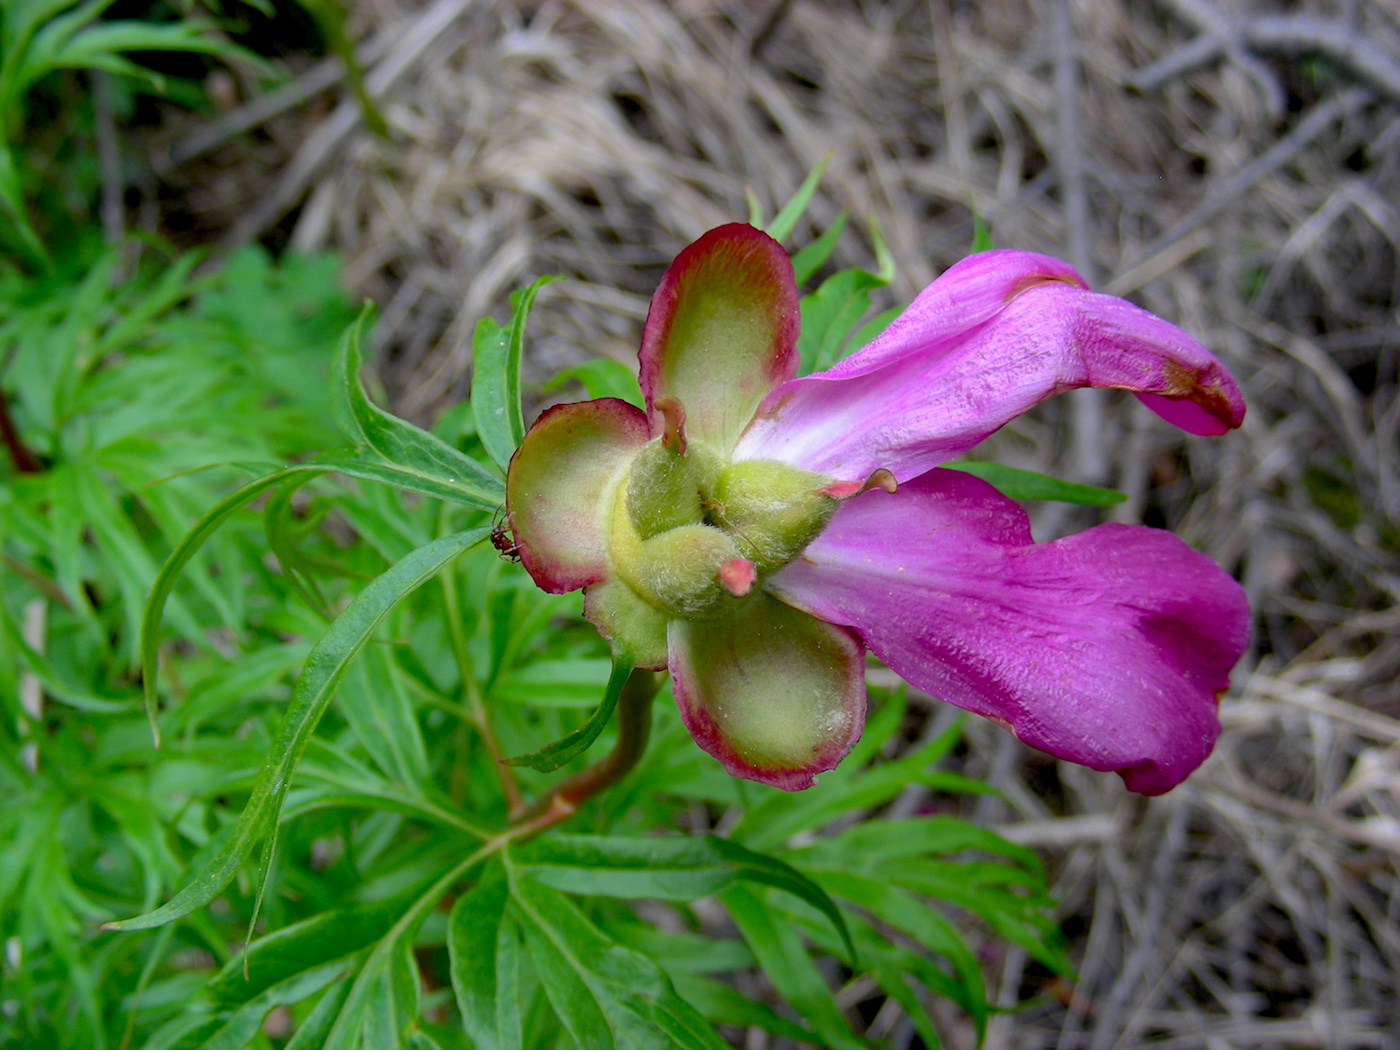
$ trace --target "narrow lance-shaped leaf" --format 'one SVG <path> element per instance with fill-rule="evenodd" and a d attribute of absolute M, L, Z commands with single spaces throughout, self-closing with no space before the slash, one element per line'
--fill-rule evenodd
<path fill-rule="evenodd" d="M 1047 475 L 993 463 L 964 461 L 944 464 L 945 468 L 971 474 L 987 482 L 1011 499 L 1056 501 L 1088 506 L 1109 506 L 1124 502 L 1128 497 L 1121 492 L 1061 480 Z"/>
<path fill-rule="evenodd" d="M 794 254 L 792 258 L 795 282 L 799 285 L 805 284 L 818 269 L 827 262 L 834 250 L 848 219 L 848 209 L 843 209 L 827 229 L 813 242 Z"/>
<path fill-rule="evenodd" d="M 571 893 L 628 898 L 643 898 L 688 901 L 719 893 L 741 880 L 772 886 L 799 898 L 826 917 L 843 940 L 852 969 L 856 965 L 854 948 L 841 910 L 819 885 L 784 861 L 716 836 L 673 838 L 626 838 L 617 836 L 553 835 L 518 849 L 518 866 L 532 879 Z"/>
<path fill-rule="evenodd" d="M 761 896 L 739 884 L 722 893 L 721 900 L 739 928 L 774 988 L 811 1024 L 825 1045 L 836 1050 L 860 1050 L 864 1045 L 846 1022 L 829 988 L 792 926 L 778 918 L 765 904 Z"/>
<path fill-rule="evenodd" d="M 312 650 L 288 706 L 278 738 L 229 839 L 205 870 L 161 908 L 142 916 L 110 924 L 107 928 L 132 930 L 156 927 L 175 920 L 209 902 L 231 881 L 258 841 L 274 827 L 297 763 L 348 666 L 390 610 L 469 547 L 483 540 L 490 530 L 482 527 L 439 539 L 412 552 L 371 583 L 339 617 Z"/>
<path fill-rule="evenodd" d="M 462 496 L 444 495 L 448 499 L 475 496 L 500 503 L 500 483 L 485 467 L 436 436 L 375 406 L 366 396 L 359 380 L 362 336 L 372 307 L 367 306 L 359 317 L 345 332 L 332 362 L 331 385 L 332 406 L 338 423 L 353 441 L 362 442 L 380 456 L 400 469 L 437 482 Z"/>
<path fill-rule="evenodd" d="M 457 900 L 449 918 L 447 935 L 452 983 L 463 1026 L 474 1045 L 505 1050 L 523 1050 L 518 983 L 523 948 L 517 927 L 508 911 L 509 889 L 499 864 L 493 865 L 476 886 Z"/>
<path fill-rule="evenodd" d="M 527 766 L 538 771 L 548 773 L 560 768 L 588 749 L 606 726 L 616 705 L 622 689 L 633 669 L 633 662 L 624 655 L 615 660 L 602 701 L 584 725 L 560 739 L 533 753 L 508 759 L 506 764 L 512 766 Z"/>
<path fill-rule="evenodd" d="M 503 843 L 498 840 L 482 847 L 440 875 L 397 920 L 372 949 L 323 1039 L 315 1044 L 318 1050 L 355 1050 L 372 1047 L 377 1050 L 387 1042 L 396 1042 L 397 1038 L 391 1031 L 386 1040 L 384 1031 L 366 1016 L 371 1011 L 392 1009 L 397 1017 L 408 1017 L 408 1011 L 400 1008 L 409 1003 L 415 1013 L 419 992 L 415 975 L 404 965 L 412 947 L 414 935 L 426 916 L 451 887 L 466 878 L 475 867 Z M 382 1040 L 376 1043 L 370 1039 L 372 1033 Z"/>
<path fill-rule="evenodd" d="M 789 236 L 806 210 L 825 170 L 834 155 L 832 151 L 828 151 L 807 176 L 797 191 L 768 225 L 766 231 L 773 239 L 781 242 Z"/>
<path fill-rule="evenodd" d="M 146 708 L 156 745 L 160 745 L 160 732 L 156 722 L 158 665 L 160 629 L 166 603 L 178 577 L 194 555 L 230 516 L 264 493 L 284 485 L 302 484 L 318 476 L 334 472 L 359 479 L 394 485 L 405 490 L 446 499 L 454 499 L 487 511 L 499 506 L 501 496 L 493 494 L 467 500 L 463 494 L 450 495 L 440 486 L 390 464 L 383 464 L 342 456 L 282 468 L 258 478 L 223 499 L 200 518 L 170 554 L 156 577 L 142 617 L 140 654 Z"/>
<path fill-rule="evenodd" d="M 483 318 L 477 325 L 473 339 L 473 371 L 470 400 L 482 445 L 497 465 L 505 471 L 524 434 L 520 387 L 520 369 L 525 325 L 537 294 L 542 287 L 559 278 L 545 276 L 511 295 L 512 319 L 504 329 L 489 318 Z"/>
<path fill-rule="evenodd" d="M 726 1045 L 693 1007 L 681 999 L 662 970 L 650 958 L 608 939 L 564 894 L 519 875 L 508 852 L 503 854 L 510 883 L 512 907 L 519 915 L 532 949 L 532 957 L 552 1002 L 581 1047 L 675 1046 L 690 1050 L 722 1050 Z"/>

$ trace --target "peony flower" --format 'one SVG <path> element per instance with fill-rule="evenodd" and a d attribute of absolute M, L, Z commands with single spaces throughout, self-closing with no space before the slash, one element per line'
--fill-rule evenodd
<path fill-rule="evenodd" d="M 652 300 L 639 355 L 646 412 L 615 398 L 556 406 L 535 421 L 509 466 L 508 518 L 523 566 L 551 594 L 584 588 L 585 614 L 610 641 L 617 658 L 671 673 L 676 703 L 692 737 L 735 775 L 795 791 L 838 763 L 860 736 L 865 712 L 864 662 L 867 648 L 917 689 L 1000 723 L 1028 745 L 1101 771 L 1116 771 L 1131 790 L 1153 795 L 1173 788 L 1206 758 L 1218 734 L 1217 701 L 1248 639 L 1248 609 L 1238 583 L 1168 532 L 1110 523 L 1055 542 L 1034 543 L 1023 510 L 981 479 L 938 467 L 1055 392 L 1086 386 L 1130 389 L 1159 416 L 1196 435 L 1219 435 L 1240 424 L 1245 410 L 1233 378 L 1209 352 L 1179 329 L 1122 300 L 1089 291 L 1071 267 L 1048 257 L 1016 251 L 989 251 L 962 260 L 932 284 L 870 345 L 826 372 L 795 379 L 798 298 L 788 257 L 774 240 L 748 225 L 728 225 L 706 233 L 676 258 Z"/>

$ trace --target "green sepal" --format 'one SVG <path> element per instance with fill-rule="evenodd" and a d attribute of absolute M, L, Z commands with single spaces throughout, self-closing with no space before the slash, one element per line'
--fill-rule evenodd
<path fill-rule="evenodd" d="M 652 670 L 664 669 L 668 665 L 667 616 L 642 598 L 623 581 L 614 579 L 588 587 L 585 592 L 585 616 L 610 641 L 614 655 L 624 650 L 634 659 L 637 667 Z"/>

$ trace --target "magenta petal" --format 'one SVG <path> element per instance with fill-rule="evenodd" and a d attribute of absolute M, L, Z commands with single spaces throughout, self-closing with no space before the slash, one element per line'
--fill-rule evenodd
<path fill-rule="evenodd" d="M 961 454 L 1013 418 L 1055 393 L 1084 386 L 1118 388 L 1135 392 L 1155 413 L 1195 434 L 1218 434 L 1241 424 L 1245 406 L 1231 375 L 1206 349 L 1180 329 L 1123 300 L 1085 290 L 1079 277 L 1064 263 L 1031 253 L 1001 251 L 976 254 L 952 267 L 920 295 L 873 344 L 831 370 L 785 383 L 768 397 L 735 449 L 735 459 L 775 459 L 846 480 L 860 479 L 883 466 L 903 482 Z"/>
<path fill-rule="evenodd" d="M 789 790 L 802 790 L 813 785 L 815 774 L 834 768 L 860 737 L 865 714 L 864 649 L 852 632 L 817 619 L 760 593 L 731 618 L 709 621 L 671 620 L 668 629 L 673 690 L 683 721 L 698 744 L 721 762 L 730 774 Z"/>
<path fill-rule="evenodd" d="M 641 447 L 649 440 L 649 424 L 641 411 L 624 401 L 610 398 L 555 406 L 545 411 L 530 428 L 509 464 L 506 487 L 507 510 L 518 557 L 539 587 L 550 593 L 563 593 L 608 579 L 610 573 L 607 544 L 615 487 L 626 474 Z"/>
<path fill-rule="evenodd" d="M 847 502 L 802 558 L 768 580 L 770 592 L 817 617 L 854 628 L 874 653 L 910 683 L 934 696 L 1001 723 L 1030 746 L 1098 770 L 1119 772 L 1131 790 L 1156 795 L 1176 786 L 1207 757 L 1219 732 L 1216 703 L 1248 641 L 1249 614 L 1242 588 L 1213 563 L 1166 531 L 1110 523 L 1052 543 L 1034 544 L 1022 509 L 980 480 L 960 472 L 937 470 L 905 484 L 893 496 L 877 489 Z"/>
<path fill-rule="evenodd" d="M 794 375 L 800 312 L 791 263 L 783 248 L 765 233 L 745 224 L 732 224 L 712 229 L 682 251 L 666 272 L 652 300 L 642 339 L 639 380 L 657 434 L 662 430 L 654 405 L 662 397 L 676 398 L 684 408 L 686 434 L 727 454 L 765 395 Z"/>

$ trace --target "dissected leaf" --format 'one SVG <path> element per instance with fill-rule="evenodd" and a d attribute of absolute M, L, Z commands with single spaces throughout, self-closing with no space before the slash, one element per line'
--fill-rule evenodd
<path fill-rule="evenodd" d="M 314 729 L 354 656 L 361 650 L 384 617 L 402 599 L 456 558 L 462 551 L 485 538 L 489 530 L 482 527 L 439 539 L 411 553 L 370 584 L 350 605 L 313 648 L 287 709 L 280 733 L 231 837 L 206 869 L 162 907 L 151 913 L 108 925 L 114 929 L 149 929 L 174 920 L 211 901 L 237 873 L 259 839 L 273 830 L 295 768 Z"/>
<path fill-rule="evenodd" d="M 870 292 L 888 282 L 863 270 L 852 269 L 839 272 L 826 279 L 816 291 L 801 299 L 801 328 L 797 344 L 800 374 L 824 370 L 841 358 L 843 348 L 851 349 L 847 344 L 852 331 L 870 309 Z"/>
<path fill-rule="evenodd" d="M 679 996 L 661 969 L 652 960 L 609 939 L 564 895 L 532 879 L 519 877 L 507 859 L 512 907 L 520 918 L 532 947 L 531 960 L 539 971 L 550 1000 L 581 1047 L 680 1047 L 686 1050 L 722 1050 L 726 1045 L 693 1007 Z"/>
<path fill-rule="evenodd" d="M 741 885 L 735 885 L 721 894 L 721 900 L 739 928 L 774 988 L 811 1024 L 816 1034 L 833 1050 L 857 1050 L 864 1045 L 842 1015 L 831 991 L 796 933 L 789 924 L 780 921 L 764 902 L 762 896 Z"/>
<path fill-rule="evenodd" d="M 495 864 L 474 888 L 457 899 L 449 919 L 447 937 L 451 963 L 451 979 L 463 1025 L 475 1046 L 497 1050 L 524 1049 L 518 984 L 523 946 L 514 918 L 508 912 L 509 889 L 501 866 Z"/>
<path fill-rule="evenodd" d="M 743 880 L 770 886 L 800 898 L 824 915 L 845 941 L 849 960 L 855 954 L 839 908 L 817 884 L 787 863 L 717 836 L 696 836 L 681 838 L 626 838 L 619 836 L 554 835 L 517 850 L 519 870 L 537 881 L 569 892 L 617 897 L 689 901 L 718 893 Z"/>
<path fill-rule="evenodd" d="M 371 311 L 368 306 L 344 335 L 332 363 L 332 403 L 341 426 L 355 442 L 361 442 L 398 471 L 411 474 L 440 486 L 444 492 L 457 492 L 474 495 L 488 493 L 486 507 L 499 505 L 500 482 L 480 464 L 433 434 L 384 411 L 368 400 L 359 381 L 362 334 Z M 447 495 L 441 498 L 461 498 Z"/>
<path fill-rule="evenodd" d="M 827 229 L 813 242 L 792 256 L 795 282 L 800 286 L 828 261 L 836 246 L 848 220 L 848 209 L 843 209 Z"/>

